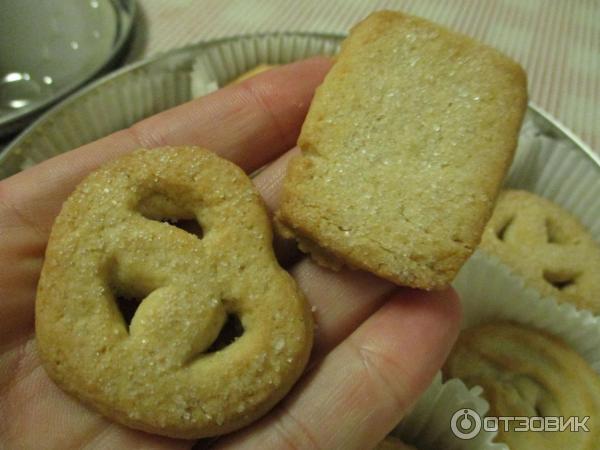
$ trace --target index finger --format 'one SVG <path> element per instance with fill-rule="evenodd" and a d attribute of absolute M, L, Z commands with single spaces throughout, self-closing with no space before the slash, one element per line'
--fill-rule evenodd
<path fill-rule="evenodd" d="M 318 57 L 288 65 L 260 74 L 237 85 L 232 85 L 206 96 L 189 102 L 146 119 L 129 128 L 39 164 L 0 183 L 0 205 L 10 209 L 25 222 L 36 224 L 43 233 L 47 233 L 65 198 L 88 173 L 107 161 L 140 147 L 150 148 L 171 145 L 197 145 L 207 148 L 236 163 L 249 172 L 254 170 L 290 148 L 294 145 L 315 89 L 322 80 L 330 65 L 329 59 Z"/>

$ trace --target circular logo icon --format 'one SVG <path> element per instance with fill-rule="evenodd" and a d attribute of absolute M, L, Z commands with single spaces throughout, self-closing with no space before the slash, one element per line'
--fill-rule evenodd
<path fill-rule="evenodd" d="M 472 409 L 460 409 L 454 413 L 451 419 L 451 429 L 454 435 L 460 439 L 464 440 L 468 440 L 472 439 L 478 435 L 481 429 L 482 423 L 481 417 Z"/>

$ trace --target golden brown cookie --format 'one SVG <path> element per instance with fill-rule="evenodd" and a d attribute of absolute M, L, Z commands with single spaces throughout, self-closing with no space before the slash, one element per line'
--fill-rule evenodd
<path fill-rule="evenodd" d="M 512 422 L 510 431 L 505 432 L 502 425 L 495 441 L 507 443 L 511 449 L 550 450 L 597 450 L 600 439 L 600 377 L 582 357 L 561 340 L 544 332 L 520 325 L 504 322 L 473 327 L 462 332 L 445 365 L 443 371 L 445 378 L 461 378 L 469 388 L 477 385 L 483 388 L 483 394 L 490 404 L 489 417 L 580 417 L 590 416 L 586 425 L 590 432 L 517 432 L 514 427 L 523 427 L 522 423 Z"/>
<path fill-rule="evenodd" d="M 299 139 L 302 155 L 291 161 L 284 186 L 281 206 L 277 216 L 284 234 L 297 237 L 303 249 L 310 251 L 318 248 L 316 261 L 335 267 L 341 263 L 367 270 L 398 284 L 427 289 L 437 289 L 446 286 L 478 244 L 485 224 L 489 218 L 501 183 L 512 159 L 527 100 L 525 75 L 520 66 L 495 50 L 466 37 L 421 19 L 395 12 L 376 12 L 353 28 L 325 81 L 317 90 Z"/>
<path fill-rule="evenodd" d="M 507 190 L 501 193 L 491 219 L 485 229 L 480 247 L 487 252 L 496 255 L 508 266 L 524 278 L 529 285 L 535 288 L 544 296 L 551 296 L 562 302 L 570 302 L 581 308 L 587 309 L 596 314 L 600 314 L 600 246 L 574 216 L 548 200 L 526 191 Z"/>
<path fill-rule="evenodd" d="M 292 278 L 278 266 L 271 247 L 272 235 L 269 220 L 260 196 L 241 169 L 206 150 L 190 147 L 139 150 L 108 164 L 87 177 L 65 203 L 53 227 L 39 284 L 36 306 L 36 332 L 38 348 L 48 374 L 67 391 L 114 420 L 137 429 L 173 437 L 194 438 L 217 435 L 238 429 L 262 416 L 289 391 L 307 362 L 312 342 L 312 318 L 306 301 Z"/>

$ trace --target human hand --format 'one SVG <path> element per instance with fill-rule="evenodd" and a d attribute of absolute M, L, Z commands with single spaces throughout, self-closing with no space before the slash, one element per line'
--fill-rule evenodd
<path fill-rule="evenodd" d="M 152 117 L 132 127 L 52 159 L 0 182 L 0 373 L 0 443 L 9 448 L 109 448 L 182 449 L 191 447 L 193 442 L 155 436 L 114 424 L 62 392 L 46 375 L 35 352 L 34 309 L 36 287 L 51 226 L 67 196 L 88 173 L 105 162 L 134 149 L 174 145 L 200 145 L 233 161 L 249 173 L 269 162 L 274 162 L 253 180 L 271 210 L 276 208 L 280 188 L 293 147 L 316 86 L 321 82 L 330 64 L 326 59 L 316 58 L 275 69 Z M 317 329 L 310 367 L 288 396 L 266 416 L 245 429 L 213 442 L 214 448 L 282 448 L 363 449 L 372 447 L 395 426 L 430 382 L 442 364 L 458 333 L 460 312 L 457 298 L 452 290 L 428 293 L 399 287 L 366 273 L 346 270 L 337 273 L 321 268 L 305 258 L 288 268 L 315 309 Z"/>

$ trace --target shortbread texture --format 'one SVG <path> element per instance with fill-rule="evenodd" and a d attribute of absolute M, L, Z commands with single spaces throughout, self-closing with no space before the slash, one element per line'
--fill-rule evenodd
<path fill-rule="evenodd" d="M 110 418 L 133 428 L 172 437 L 197 438 L 229 433 L 261 417 L 289 391 L 307 363 L 312 343 L 312 320 L 310 309 L 292 277 L 279 266 L 272 251 L 272 232 L 265 206 L 251 182 L 240 168 L 202 148 L 180 147 L 135 151 L 91 173 L 66 201 L 52 229 L 36 298 L 36 343 L 46 371 L 59 386 Z M 237 317 L 244 331 L 228 345 L 213 346 L 231 316 Z M 138 307 L 129 324 L 119 309 L 119 298 Z M 182 221 L 198 222 L 203 233 L 192 233 L 174 225 Z"/>
<path fill-rule="evenodd" d="M 549 200 L 530 192 L 518 190 L 505 190 L 500 195 L 491 218 L 487 225 L 482 238 L 481 247 L 485 252 L 495 255 L 514 272 L 523 278 L 529 287 L 533 287 L 544 296 L 552 297 L 561 302 L 569 302 L 581 309 L 586 309 L 600 316 L 600 245 L 577 219 L 567 211 Z"/>
<path fill-rule="evenodd" d="M 477 386 L 483 388 L 483 396 L 490 404 L 489 417 L 563 417 L 566 421 L 572 417 L 589 417 L 587 424 L 590 432 L 518 432 L 513 429 L 521 424 L 515 421 L 510 424 L 510 431 L 505 431 L 502 423 L 494 441 L 506 443 L 512 449 L 545 450 L 597 450 L 600 439 L 600 376 L 582 356 L 560 339 L 546 332 L 519 324 L 507 322 L 482 324 L 462 331 L 443 369 L 445 378 L 461 378 L 469 388 Z"/>
<path fill-rule="evenodd" d="M 296 237 L 304 250 L 315 254 L 318 262 L 332 266 L 343 264 L 372 272 L 398 284 L 427 289 L 438 289 L 448 285 L 479 242 L 483 228 L 489 217 L 501 183 L 512 160 L 527 100 L 525 74 L 519 65 L 495 50 L 466 37 L 421 19 L 394 12 L 376 12 L 356 26 L 345 41 L 332 69 L 316 92 L 299 138 L 302 154 L 290 163 L 277 218 L 285 234 Z"/>

